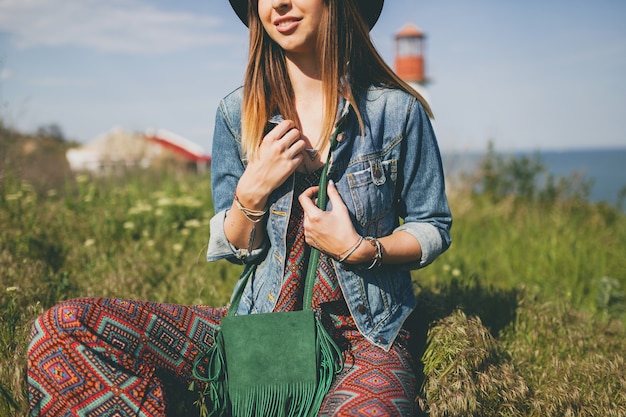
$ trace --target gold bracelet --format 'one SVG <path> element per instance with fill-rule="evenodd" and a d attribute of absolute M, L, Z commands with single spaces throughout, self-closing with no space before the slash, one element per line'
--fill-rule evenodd
<path fill-rule="evenodd" d="M 257 223 L 262 220 L 266 213 L 267 213 L 267 209 L 261 210 L 257 210 L 249 209 L 243 206 L 243 205 L 238 198 L 237 194 L 235 192 L 234 196 L 234 200 L 237 207 L 248 220 L 253 223 Z"/>

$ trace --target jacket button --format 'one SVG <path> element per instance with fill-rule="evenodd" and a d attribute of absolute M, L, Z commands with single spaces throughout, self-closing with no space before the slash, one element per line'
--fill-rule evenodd
<path fill-rule="evenodd" d="M 385 338 L 381 336 L 378 336 L 377 341 L 379 343 L 385 345 L 387 344 L 387 342 Z"/>
<path fill-rule="evenodd" d="M 359 304 L 361 305 L 358 305 L 357 310 L 360 314 L 365 314 L 366 312 L 366 308 L 363 304 Z"/>

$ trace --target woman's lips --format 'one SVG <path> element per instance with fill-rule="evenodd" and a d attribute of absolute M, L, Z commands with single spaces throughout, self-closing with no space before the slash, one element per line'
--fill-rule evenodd
<path fill-rule="evenodd" d="M 298 26 L 301 19 L 293 18 L 282 18 L 276 20 L 274 24 L 275 24 L 277 31 L 284 34 L 292 32 Z"/>

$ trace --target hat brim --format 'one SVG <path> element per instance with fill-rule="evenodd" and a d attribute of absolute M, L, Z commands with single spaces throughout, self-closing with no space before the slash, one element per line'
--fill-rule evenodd
<path fill-rule="evenodd" d="M 378 20 L 382 11 L 384 0 L 358 0 L 358 6 L 364 20 L 368 25 L 371 30 Z M 249 0 L 229 0 L 230 4 L 237 15 L 244 25 L 248 26 L 248 20 L 247 13 Z"/>

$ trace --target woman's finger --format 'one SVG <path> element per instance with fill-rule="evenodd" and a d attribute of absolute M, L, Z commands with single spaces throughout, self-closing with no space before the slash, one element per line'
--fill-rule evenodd
<path fill-rule="evenodd" d="M 283 120 L 272 128 L 264 137 L 264 140 L 277 140 L 281 139 L 284 135 L 295 127 L 294 121 L 288 120 Z"/>
<path fill-rule="evenodd" d="M 319 187 L 314 185 L 314 187 L 310 187 L 305 190 L 298 198 L 301 205 L 305 213 L 309 212 L 314 209 L 318 209 L 314 202 L 317 196 L 318 191 Z"/>
<path fill-rule="evenodd" d="M 327 194 L 334 210 L 337 207 L 345 206 L 341 196 L 338 191 L 334 183 L 334 181 L 330 180 L 329 180 L 327 188 Z"/>

